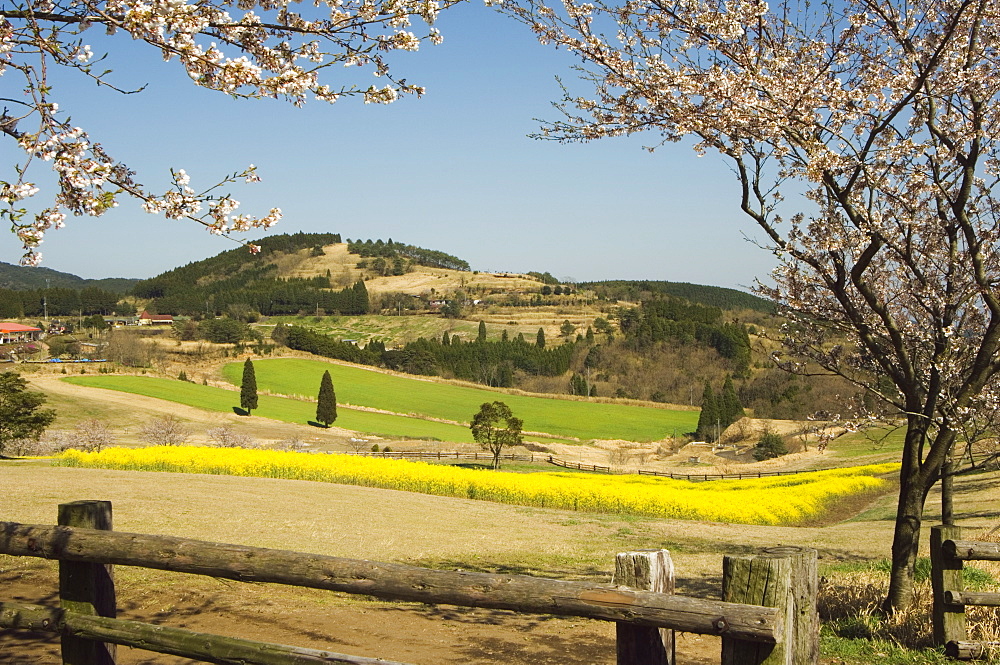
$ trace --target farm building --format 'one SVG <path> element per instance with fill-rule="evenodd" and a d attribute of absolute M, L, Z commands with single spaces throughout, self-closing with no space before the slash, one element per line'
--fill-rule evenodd
<path fill-rule="evenodd" d="M 108 325 L 114 327 L 131 326 L 135 326 L 139 325 L 139 318 L 136 316 L 104 316 L 103 319 Z"/>
<path fill-rule="evenodd" d="M 33 341 L 37 341 L 42 333 L 41 329 L 14 323 L 4 322 L 0 322 L 0 344 L 19 343 Z"/>
<path fill-rule="evenodd" d="M 151 314 L 144 310 L 139 316 L 138 319 L 139 325 L 172 325 L 174 321 L 174 317 L 171 315 Z"/>

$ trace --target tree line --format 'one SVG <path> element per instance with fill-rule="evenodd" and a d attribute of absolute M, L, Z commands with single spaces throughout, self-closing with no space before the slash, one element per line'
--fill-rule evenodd
<path fill-rule="evenodd" d="M 214 316 L 221 313 L 246 312 L 262 315 L 298 314 L 305 312 L 338 313 L 348 315 L 369 314 L 371 306 L 367 289 L 362 280 L 338 291 L 330 289 L 329 279 L 322 276 L 284 279 L 267 277 L 267 266 L 260 269 L 248 270 L 231 277 L 202 284 L 177 281 L 170 286 L 160 289 L 147 308 L 151 311 L 193 316 Z"/>
<path fill-rule="evenodd" d="M 636 302 L 666 296 L 681 298 L 698 304 L 727 310 L 740 309 L 748 309 L 765 313 L 774 313 L 775 307 L 771 301 L 739 290 L 715 286 L 652 280 L 609 280 L 594 282 L 582 282 L 577 285 L 580 289 L 593 290 L 599 297 L 607 300 Z"/>
<path fill-rule="evenodd" d="M 134 306 L 121 300 L 121 294 L 94 287 L 79 289 L 61 287 L 55 288 L 23 290 L 0 289 L 0 318 L 27 318 L 40 317 L 47 313 L 49 316 L 128 315 L 134 315 L 136 311 Z"/>
<path fill-rule="evenodd" d="M 364 241 L 359 239 L 352 241 L 348 239 L 347 243 L 349 252 L 366 258 L 375 257 L 386 259 L 405 258 L 419 265 L 463 271 L 471 271 L 471 266 L 465 261 L 441 251 L 427 249 L 403 243 L 394 242 L 391 238 L 387 241 L 368 239 Z"/>
<path fill-rule="evenodd" d="M 439 340 L 422 338 L 408 343 L 400 349 L 387 349 L 382 341 L 375 340 L 362 347 L 352 342 L 340 341 L 300 326 L 277 326 L 273 334 L 274 340 L 291 348 L 331 358 L 419 375 L 444 375 L 496 387 L 510 387 L 514 385 L 516 372 L 547 376 L 559 376 L 569 370 L 575 347 L 573 342 L 547 348 L 543 344 L 529 342 L 520 335 L 511 340 L 488 341 L 481 338 L 471 342 L 464 342 L 446 334 Z"/>

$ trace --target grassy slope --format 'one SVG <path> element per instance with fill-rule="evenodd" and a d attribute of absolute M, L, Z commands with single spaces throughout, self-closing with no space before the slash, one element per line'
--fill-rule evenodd
<path fill-rule="evenodd" d="M 78 385 L 121 391 L 179 403 L 212 411 L 231 412 L 239 405 L 239 393 L 232 391 L 175 380 L 149 377 L 104 375 L 67 377 L 66 381 Z M 430 438 L 446 441 L 472 443 L 471 432 L 466 427 L 404 417 L 339 408 L 336 425 L 347 429 L 389 437 Z M 258 408 L 253 414 L 287 422 L 304 424 L 315 419 L 315 403 L 261 394 Z"/>
<path fill-rule="evenodd" d="M 254 362 L 257 384 L 262 389 L 286 395 L 313 395 L 317 391 L 323 371 L 329 369 L 335 385 L 339 402 L 382 409 L 400 413 L 413 413 L 462 422 L 470 420 L 483 402 L 502 400 L 510 406 L 516 416 L 523 419 L 525 430 L 588 439 L 625 439 L 635 441 L 654 441 L 673 434 L 691 431 L 697 426 L 697 411 L 677 411 L 617 404 L 596 403 L 502 394 L 486 390 L 425 381 L 326 362 L 306 359 L 267 359 Z M 242 378 L 242 363 L 231 363 L 222 370 L 227 379 L 238 385 Z"/>

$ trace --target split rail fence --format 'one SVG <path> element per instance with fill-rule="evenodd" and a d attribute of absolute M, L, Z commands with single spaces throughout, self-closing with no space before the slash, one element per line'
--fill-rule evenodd
<path fill-rule="evenodd" d="M 813 665 L 818 662 L 818 639 L 816 550 L 794 547 L 775 547 L 753 556 L 726 556 L 723 565 L 723 601 L 673 595 L 673 565 L 666 549 L 618 554 L 614 583 L 605 585 L 524 576 L 445 571 L 402 565 L 169 537 L 112 531 L 111 503 L 106 501 L 79 501 L 59 505 L 58 526 L 0 522 L 0 554 L 59 560 L 59 608 L 0 601 L 0 628 L 59 633 L 64 665 L 114 665 L 116 644 L 215 663 L 273 665 L 326 663 L 394 665 L 389 661 L 221 636 L 115 618 L 114 565 L 126 565 L 243 581 L 325 589 L 386 599 L 588 618 L 615 622 L 618 665 L 670 665 L 674 663 L 673 630 L 721 636 L 721 658 L 725 665 Z"/>
<path fill-rule="evenodd" d="M 962 660 L 978 659 L 986 656 L 988 647 L 1000 648 L 1000 643 L 975 642 L 968 639 L 966 612 L 966 606 L 1000 606 L 1000 593 L 977 592 L 965 591 L 962 573 L 965 561 L 975 560 L 1000 561 L 1000 543 L 965 540 L 961 538 L 962 528 L 958 526 L 933 526 L 931 532 L 931 549 L 933 600 L 933 633 L 936 644 L 945 645 L 945 653 L 950 657 Z"/>

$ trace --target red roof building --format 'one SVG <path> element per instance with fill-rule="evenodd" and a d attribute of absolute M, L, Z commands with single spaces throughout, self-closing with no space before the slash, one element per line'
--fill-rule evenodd
<path fill-rule="evenodd" d="M 173 315 L 168 315 L 150 314 L 144 310 L 138 317 L 140 325 L 173 325 Z"/>
<path fill-rule="evenodd" d="M 0 344 L 17 343 L 37 340 L 42 332 L 39 328 L 8 322 L 0 322 Z"/>

